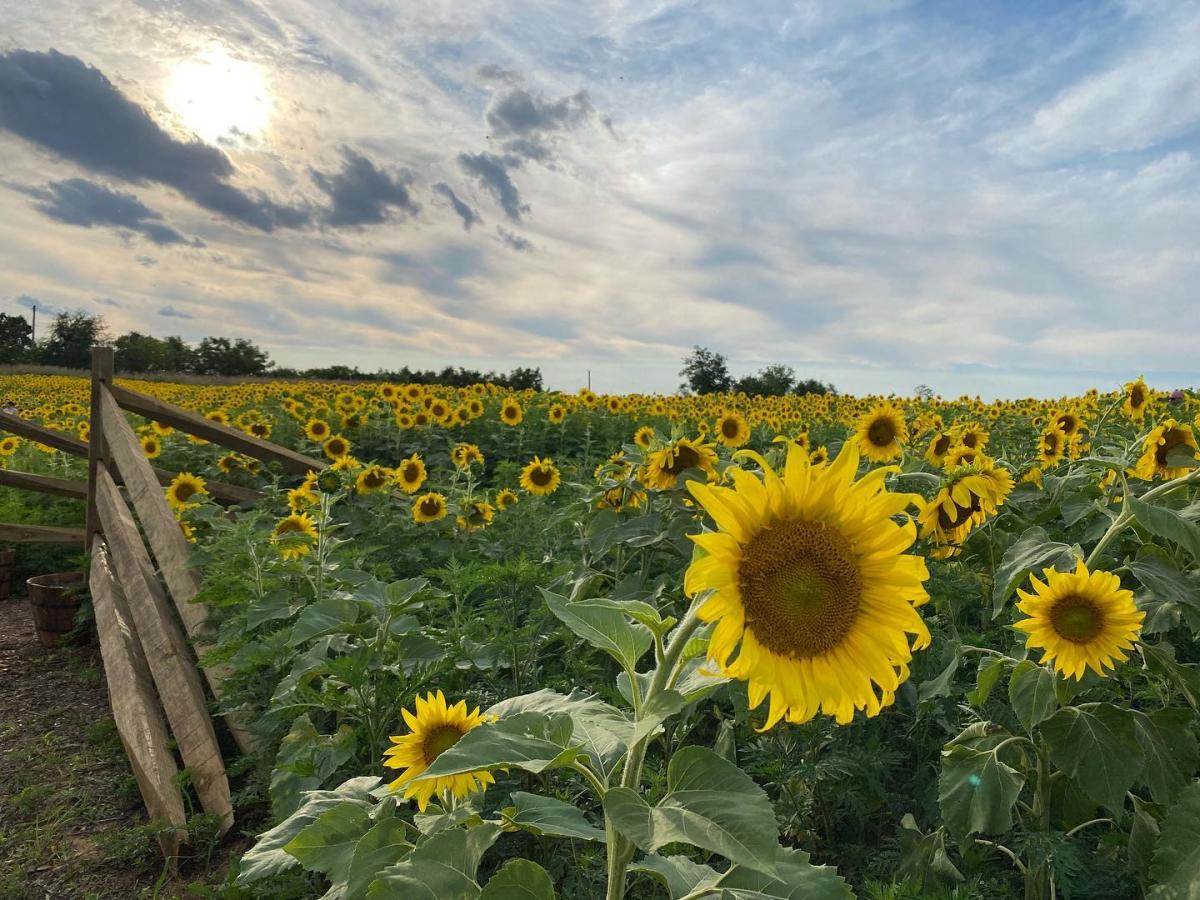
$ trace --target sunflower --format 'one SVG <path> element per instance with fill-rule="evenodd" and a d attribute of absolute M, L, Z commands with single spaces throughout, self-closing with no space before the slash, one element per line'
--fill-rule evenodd
<path fill-rule="evenodd" d="M 197 495 L 206 493 L 205 481 L 201 478 L 190 473 L 184 472 L 177 475 L 168 486 L 165 493 L 167 501 L 172 508 L 179 511 L 197 506 L 199 504 L 190 501 Z"/>
<path fill-rule="evenodd" d="M 1043 472 L 1041 468 L 1034 466 L 1029 469 L 1021 476 L 1020 481 L 1023 484 L 1028 483 L 1033 484 L 1039 489 L 1044 489 Z"/>
<path fill-rule="evenodd" d="M 962 446 L 972 450 L 981 451 L 985 448 L 990 438 L 989 434 L 979 424 L 971 422 L 962 427 L 958 437 L 958 443 Z"/>
<path fill-rule="evenodd" d="M 519 402 L 514 398 L 509 397 L 503 401 L 500 411 L 500 421 L 506 425 L 513 426 L 519 425 L 522 421 L 524 415 L 523 410 Z"/>
<path fill-rule="evenodd" d="M 427 477 L 425 464 L 418 454 L 414 454 L 400 463 L 395 470 L 395 475 L 398 487 L 406 493 L 411 494 L 415 493 L 425 481 Z"/>
<path fill-rule="evenodd" d="M 829 459 L 829 453 L 827 448 L 823 445 L 816 448 L 809 453 L 809 459 L 811 464 L 815 466 L 823 465 L 827 463 Z"/>
<path fill-rule="evenodd" d="M 8 436 L 0 440 L 0 456 L 12 456 L 20 446 L 21 442 L 20 438 L 12 436 Z"/>
<path fill-rule="evenodd" d="M 626 458 L 623 449 L 612 454 L 604 461 L 598 464 L 594 470 L 593 475 L 596 480 L 602 482 L 606 480 L 622 480 L 628 477 L 632 469 L 632 463 Z"/>
<path fill-rule="evenodd" d="M 471 418 L 478 418 L 484 414 L 485 410 L 483 402 L 477 398 L 472 398 L 467 402 L 466 407 Z"/>
<path fill-rule="evenodd" d="M 331 428 L 326 420 L 313 418 L 306 423 L 304 430 L 305 436 L 309 439 L 315 442 L 320 443 L 326 440 L 331 434 Z"/>
<path fill-rule="evenodd" d="M 415 500 L 412 507 L 412 515 L 415 522 L 420 523 L 429 523 L 437 521 L 447 516 L 447 506 L 446 499 L 442 494 L 434 492 L 428 492 Z"/>
<path fill-rule="evenodd" d="M 358 474 L 355 484 L 356 492 L 361 495 L 376 493 L 386 489 L 393 481 L 393 471 L 377 464 L 366 468 Z"/>
<path fill-rule="evenodd" d="M 633 438 L 633 442 L 644 449 L 649 449 L 653 442 L 654 438 L 654 430 L 652 426 L 647 425 L 638 428 L 634 434 Z"/>
<path fill-rule="evenodd" d="M 547 496 L 555 492 L 560 485 L 561 479 L 560 473 L 550 457 L 542 459 L 536 456 L 521 470 L 520 481 L 521 487 L 530 493 L 539 496 Z"/>
<path fill-rule="evenodd" d="M 321 500 L 310 485 L 306 483 L 287 492 L 287 498 L 289 509 L 295 512 L 318 505 Z"/>
<path fill-rule="evenodd" d="M 974 528 L 996 513 L 1012 490 L 1013 482 L 1009 472 L 988 462 L 981 465 L 960 467 L 948 470 L 946 480 L 933 499 L 925 504 L 918 518 L 921 537 L 932 540 L 938 547 L 931 554 L 935 559 L 956 555 L 959 547 Z"/>
<path fill-rule="evenodd" d="M 265 421 L 257 421 L 249 424 L 244 430 L 249 434 L 260 439 L 267 440 L 271 437 L 272 431 L 272 427 L 270 423 Z"/>
<path fill-rule="evenodd" d="M 472 531 L 485 528 L 492 524 L 495 514 L 495 508 L 485 501 L 472 501 L 464 505 L 463 513 L 456 517 L 456 524 L 458 528 L 467 531 Z"/>
<path fill-rule="evenodd" d="M 324 441 L 322 448 L 327 457 L 334 461 L 345 458 L 349 455 L 351 447 L 350 442 L 345 438 L 339 435 L 333 435 Z"/>
<path fill-rule="evenodd" d="M 1041 465 L 1045 468 L 1052 467 L 1062 460 L 1066 454 L 1067 438 L 1061 430 L 1051 426 L 1041 433 L 1039 438 L 1038 449 L 1038 455 Z"/>
<path fill-rule="evenodd" d="M 1199 458 L 1197 452 L 1197 442 L 1190 426 L 1180 424 L 1173 419 L 1167 419 L 1164 423 L 1152 430 L 1143 442 L 1143 454 L 1132 470 L 1132 474 L 1143 480 L 1150 480 L 1157 476 L 1169 480 L 1189 474 L 1191 467 L 1177 463 Z"/>
<path fill-rule="evenodd" d="M 547 411 L 547 415 L 548 421 L 552 424 L 562 424 L 566 416 L 566 409 L 560 404 L 552 404 Z"/>
<path fill-rule="evenodd" d="M 684 590 L 691 596 L 711 590 L 697 614 L 705 622 L 716 622 L 707 654 L 725 675 L 747 681 L 751 708 L 771 696 L 765 731 L 784 718 L 802 724 L 821 711 L 845 725 L 860 708 L 872 717 L 894 700 L 894 692 L 908 676 L 912 650 L 927 647 L 931 636 L 915 608 L 929 600 L 922 583 L 929 577 L 923 558 L 903 553 L 917 537 L 912 521 L 894 521 L 919 497 L 888 492 L 883 483 L 889 469 L 881 468 L 855 481 L 860 456 L 857 443 L 848 441 L 831 466 L 812 467 L 803 449 L 790 444 L 782 478 L 759 456 L 762 478 L 736 467 L 732 471 L 734 489 L 689 482 L 689 489 L 720 530 L 691 536 L 703 553 L 688 567 Z"/>
<path fill-rule="evenodd" d="M 217 466 L 221 472 L 227 475 L 241 468 L 241 463 L 237 455 L 232 454 L 226 454 L 220 457 L 217 462 Z"/>
<path fill-rule="evenodd" d="M 1132 420 L 1140 422 L 1143 418 L 1152 397 L 1151 391 L 1144 380 L 1144 376 L 1139 376 L 1138 380 L 1125 385 L 1125 397 L 1122 409 L 1123 414 Z"/>
<path fill-rule="evenodd" d="M 174 429 L 170 426 L 153 419 L 150 424 L 153 431 L 161 436 L 168 436 L 174 432 Z"/>
<path fill-rule="evenodd" d="M 154 459 L 160 456 L 162 449 L 161 445 L 157 437 L 148 435 L 141 438 L 140 443 L 145 456 L 149 459 Z"/>
<path fill-rule="evenodd" d="M 229 425 L 229 416 L 223 409 L 216 409 L 205 414 L 205 418 L 210 421 L 220 425 Z"/>
<path fill-rule="evenodd" d="M 280 549 L 282 559 L 287 560 L 301 557 L 310 553 L 311 545 L 318 537 L 315 523 L 311 516 L 306 513 L 297 513 L 293 512 L 277 522 L 273 530 L 272 540 L 278 543 L 281 537 L 285 539 Z M 307 539 L 303 541 L 299 540 L 300 536 Z"/>
<path fill-rule="evenodd" d="M 1042 662 L 1051 664 L 1061 675 L 1080 680 L 1088 667 L 1102 677 L 1106 675 L 1105 669 L 1125 660 L 1134 641 L 1139 637 L 1145 613 L 1136 608 L 1132 591 L 1121 588 L 1118 575 L 1103 571 L 1090 572 L 1081 559 L 1073 573 L 1061 573 L 1049 568 L 1044 570 L 1045 583 L 1031 575 L 1032 594 L 1019 589 L 1017 609 L 1028 617 L 1015 623 L 1013 627 L 1027 635 L 1026 648 L 1043 648 Z"/>
<path fill-rule="evenodd" d="M 724 412 L 717 420 L 715 436 L 719 442 L 728 447 L 735 448 L 744 446 L 750 439 L 750 427 L 745 417 L 736 411 Z"/>
<path fill-rule="evenodd" d="M 902 412 L 889 401 L 885 401 L 860 418 L 856 431 L 856 438 L 861 452 L 871 462 L 887 462 L 900 456 L 907 438 L 907 429 Z"/>
<path fill-rule="evenodd" d="M 496 495 L 495 500 L 495 505 L 498 510 L 503 511 L 515 505 L 519 502 L 519 496 L 513 490 L 505 488 L 500 490 Z"/>
<path fill-rule="evenodd" d="M 601 498 L 596 501 L 596 509 L 607 509 L 617 512 L 627 509 L 636 509 L 641 507 L 648 498 L 647 492 L 643 490 L 636 490 L 627 486 L 621 485 L 606 490 Z"/>
<path fill-rule="evenodd" d="M 983 451 L 974 449 L 962 445 L 958 445 L 953 447 L 947 455 L 943 463 L 945 469 L 950 470 L 964 466 L 981 465 L 988 463 L 989 459 Z"/>
<path fill-rule="evenodd" d="M 432 765 L 440 755 L 459 741 L 463 735 L 479 725 L 494 721 L 497 717 L 481 714 L 478 707 L 468 714 L 465 700 L 449 707 L 441 690 L 436 693 L 429 692 L 425 699 L 415 697 L 415 714 L 402 710 L 402 716 L 410 731 L 407 735 L 389 737 L 392 744 L 384 753 L 386 768 L 405 770 L 387 786 L 394 792 L 405 786 L 404 799 L 416 799 L 420 812 L 425 810 L 431 798 L 447 791 L 460 800 L 494 782 L 493 775 L 483 770 L 413 782 Z"/>
<path fill-rule="evenodd" d="M 194 528 L 189 523 L 182 521 L 178 522 L 182 534 L 189 543 L 196 543 L 196 536 Z"/>
<path fill-rule="evenodd" d="M 934 434 L 924 455 L 927 461 L 936 466 L 942 466 L 953 444 L 953 436 L 944 432 L 939 431 Z"/>
<path fill-rule="evenodd" d="M 485 460 L 480 448 L 476 444 L 460 443 L 454 446 L 451 451 L 451 461 L 459 469 L 469 469 L 471 465 L 476 464 L 483 465 Z"/>
<path fill-rule="evenodd" d="M 715 465 L 717 457 L 712 444 L 686 438 L 681 438 L 662 449 L 651 452 L 642 468 L 640 479 L 646 485 L 657 490 L 666 490 L 674 487 L 680 474 L 689 469 L 700 469 L 711 477 L 715 475 Z"/>

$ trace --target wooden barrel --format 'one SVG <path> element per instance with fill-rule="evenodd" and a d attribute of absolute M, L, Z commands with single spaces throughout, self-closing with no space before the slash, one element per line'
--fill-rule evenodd
<path fill-rule="evenodd" d="M 56 646 L 62 637 L 73 629 L 75 616 L 80 606 L 81 594 L 76 588 L 81 587 L 82 573 L 75 571 L 36 576 L 27 580 L 28 595 L 32 609 L 36 633 L 43 646 L 50 648 Z"/>
<path fill-rule="evenodd" d="M 11 585 L 12 573 L 15 565 L 16 553 L 15 549 L 9 549 L 5 550 L 0 550 L 0 601 L 8 600 L 11 595 Z"/>

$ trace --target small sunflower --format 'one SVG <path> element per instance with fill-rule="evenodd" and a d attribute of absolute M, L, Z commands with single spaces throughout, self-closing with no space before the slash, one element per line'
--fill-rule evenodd
<path fill-rule="evenodd" d="M 1051 426 L 1040 434 L 1038 445 L 1038 458 L 1043 468 L 1053 467 L 1066 456 L 1068 442 L 1066 436 L 1061 430 Z"/>
<path fill-rule="evenodd" d="M 272 436 L 272 427 L 270 423 L 265 421 L 255 421 L 246 426 L 244 430 L 249 434 L 260 439 L 267 440 Z"/>
<path fill-rule="evenodd" d="M 228 475 L 241 468 L 241 463 L 236 454 L 225 454 L 218 459 L 217 466 L 223 474 Z"/>
<path fill-rule="evenodd" d="M 887 462 L 900 456 L 907 439 L 907 429 L 902 412 L 889 401 L 885 401 L 859 419 L 855 436 L 862 454 L 871 462 Z"/>
<path fill-rule="evenodd" d="M 1020 481 L 1023 484 L 1028 483 L 1033 484 L 1039 489 L 1044 489 L 1043 470 L 1039 467 L 1034 466 L 1029 469 L 1021 476 Z"/>
<path fill-rule="evenodd" d="M 191 502 L 195 496 L 206 493 L 205 481 L 201 478 L 190 473 L 184 472 L 177 475 L 168 486 L 165 493 L 167 501 L 172 508 L 179 511 L 197 506 L 196 502 Z"/>
<path fill-rule="evenodd" d="M 12 456 L 20 446 L 21 442 L 20 438 L 12 436 L 7 436 L 0 440 L 0 456 Z"/>
<path fill-rule="evenodd" d="M 344 458 L 349 455 L 351 448 L 350 442 L 345 438 L 339 435 L 333 435 L 324 441 L 322 448 L 327 457 L 331 460 L 336 461 Z"/>
<path fill-rule="evenodd" d="M 456 517 L 456 526 L 462 530 L 469 531 L 480 530 L 491 525 L 495 515 L 495 508 L 485 501 L 472 501 L 464 505 L 462 513 Z"/>
<path fill-rule="evenodd" d="M 323 443 L 331 434 L 331 428 L 326 420 L 313 418 L 306 423 L 304 430 L 306 437 L 311 440 L 318 443 Z"/>
<path fill-rule="evenodd" d="M 956 555 L 959 547 L 974 528 L 996 513 L 1013 488 L 1012 478 L 1006 469 L 996 467 L 990 463 L 948 470 L 946 480 L 933 499 L 926 504 L 918 518 L 921 537 L 931 540 L 938 546 L 931 554 L 935 559 Z"/>
<path fill-rule="evenodd" d="M 140 442 L 143 452 L 148 459 L 154 459 L 160 456 L 162 449 L 161 443 L 156 436 L 148 435 L 141 438 Z"/>
<path fill-rule="evenodd" d="M 312 542 L 315 542 L 318 536 L 315 523 L 311 516 L 306 513 L 297 513 L 293 512 L 277 522 L 273 530 L 272 540 L 280 545 L 280 553 L 284 560 L 295 559 L 310 553 Z"/>
<path fill-rule="evenodd" d="M 547 411 L 547 415 L 548 421 L 552 424 L 561 424 L 565 421 L 566 413 L 566 409 L 560 404 L 552 404 Z"/>
<path fill-rule="evenodd" d="M 717 623 L 707 646 L 710 659 L 724 675 L 747 681 L 751 708 L 771 697 L 764 731 L 783 719 L 802 724 L 821 711 L 845 725 L 859 709 L 872 717 L 892 702 L 898 686 L 908 678 L 912 651 L 929 645 L 931 635 L 915 608 L 929 600 L 923 583 L 928 577 L 924 559 L 903 553 L 917 537 L 912 521 L 896 521 L 918 497 L 886 491 L 884 482 L 888 469 L 880 468 L 855 481 L 859 458 L 858 443 L 849 440 L 831 466 L 812 467 L 803 449 L 790 444 L 782 477 L 758 456 L 762 478 L 740 468 L 731 469 L 734 489 L 689 482 L 690 491 L 720 530 L 691 536 L 702 552 L 687 569 L 684 588 L 691 597 L 711 590 L 697 614 L 704 621 Z"/>
<path fill-rule="evenodd" d="M 1073 573 L 1060 573 L 1053 569 L 1044 569 L 1045 583 L 1031 575 L 1032 594 L 1019 589 L 1017 609 L 1028 617 L 1015 623 L 1014 628 L 1026 634 L 1026 648 L 1043 648 L 1042 662 L 1048 664 L 1065 677 L 1081 679 L 1087 667 L 1102 677 L 1108 674 L 1105 670 L 1126 659 L 1128 651 L 1139 637 L 1145 613 L 1136 608 L 1132 591 L 1121 588 L 1119 577 L 1103 570 L 1090 572 L 1081 559 Z"/>
<path fill-rule="evenodd" d="M 1180 424 L 1173 419 L 1168 419 L 1148 434 L 1143 443 L 1143 454 L 1131 471 L 1139 479 L 1148 480 L 1158 477 L 1168 480 L 1180 477 L 1189 473 L 1192 467 L 1176 464 L 1185 460 L 1200 458 L 1197 453 L 1197 441 L 1190 426 Z"/>
<path fill-rule="evenodd" d="M 447 506 L 446 499 L 442 494 L 435 492 L 429 492 L 414 500 L 412 508 L 412 515 L 415 522 L 420 523 L 433 523 L 447 516 Z"/>
<path fill-rule="evenodd" d="M 750 427 L 745 417 L 736 411 L 730 411 L 722 414 L 716 421 L 715 434 L 717 440 L 725 446 L 733 448 L 743 447 L 750 439 Z"/>
<path fill-rule="evenodd" d="M 392 745 L 384 752 L 386 768 L 404 770 L 388 786 L 393 792 L 405 787 L 404 799 L 416 799 L 420 811 L 424 811 L 432 798 L 447 791 L 457 798 L 462 799 L 475 792 L 484 790 L 495 781 L 489 771 L 483 770 L 413 782 L 432 765 L 439 756 L 459 741 L 467 732 L 480 725 L 496 720 L 495 716 L 482 715 L 478 707 L 468 714 L 465 700 L 449 707 L 441 690 L 435 694 L 431 692 L 423 699 L 415 698 L 415 714 L 402 709 L 402 717 L 410 730 L 409 734 L 389 737 Z"/>
<path fill-rule="evenodd" d="M 1125 385 L 1125 396 L 1122 411 L 1124 415 L 1132 420 L 1141 422 L 1152 398 L 1152 394 L 1142 375 L 1137 380 Z"/>
<path fill-rule="evenodd" d="M 537 496 L 547 496 L 555 492 L 559 487 L 561 480 L 560 472 L 549 457 L 542 459 L 536 456 L 522 470 L 520 476 L 521 487 L 527 491 Z"/>
<path fill-rule="evenodd" d="M 376 493 L 384 490 L 393 482 L 393 471 L 383 466 L 374 465 L 366 468 L 358 474 L 355 484 L 356 492 L 361 495 Z"/>
<path fill-rule="evenodd" d="M 947 433 L 938 431 L 931 438 L 924 457 L 927 461 L 936 466 L 941 466 L 944 462 L 953 445 L 953 436 Z"/>
<path fill-rule="evenodd" d="M 405 493 L 414 494 L 424 483 L 427 477 L 425 464 L 418 454 L 414 454 L 400 463 L 395 470 L 395 475 L 398 487 Z"/>
<path fill-rule="evenodd" d="M 633 438 L 633 442 L 644 449 L 649 449 L 653 443 L 654 437 L 654 428 L 648 425 L 638 428 L 634 434 Z"/>
<path fill-rule="evenodd" d="M 511 397 L 504 400 L 501 406 L 499 417 L 501 422 L 509 426 L 514 426 L 518 425 L 523 421 L 524 413 L 520 403 L 514 398 Z"/>
<path fill-rule="evenodd" d="M 469 469 L 471 465 L 476 464 L 483 465 L 485 460 L 480 448 L 476 444 L 460 443 L 455 445 L 451 451 L 451 461 L 458 468 L 464 470 Z"/>
<path fill-rule="evenodd" d="M 809 460 L 812 465 L 817 466 L 826 464 L 829 460 L 829 453 L 827 447 L 822 445 L 816 448 L 809 453 Z"/>
<path fill-rule="evenodd" d="M 502 511 L 516 505 L 519 501 L 519 497 L 517 493 L 510 489 L 505 488 L 500 490 L 496 495 L 495 500 L 496 509 Z"/>
<path fill-rule="evenodd" d="M 717 457 L 712 444 L 686 438 L 681 438 L 662 449 L 651 452 L 642 468 L 640 479 L 646 485 L 657 490 L 667 490 L 675 487 L 679 475 L 690 469 L 698 469 L 705 472 L 710 478 L 714 476 Z"/>

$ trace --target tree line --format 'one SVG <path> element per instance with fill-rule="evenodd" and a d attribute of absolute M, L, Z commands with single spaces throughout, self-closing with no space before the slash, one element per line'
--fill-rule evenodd
<path fill-rule="evenodd" d="M 260 376 L 321 380 L 376 381 L 464 386 L 479 382 L 492 383 L 515 390 L 544 388 L 540 369 L 517 367 L 507 374 L 448 366 L 439 371 L 411 369 L 406 365 L 395 371 L 362 372 L 358 367 L 339 365 L 301 369 L 277 366 L 265 351 L 247 338 L 205 337 L 193 346 L 177 335 L 160 338 L 134 331 L 112 338 L 102 316 L 62 312 L 53 319 L 47 338 L 34 342 L 30 323 L 24 317 L 0 313 L 0 364 L 48 365 L 74 369 L 90 369 L 92 346 L 109 345 L 114 348 L 114 369 L 121 374 L 184 374 L 233 377 Z"/>
<path fill-rule="evenodd" d="M 754 373 L 735 378 L 731 373 L 725 356 L 706 347 L 695 346 L 690 354 L 684 357 L 680 375 L 684 380 L 679 389 L 683 394 L 728 393 L 744 393 L 749 396 L 780 396 L 790 394 L 837 394 L 835 386 L 812 378 L 800 379 L 792 367 L 784 364 L 771 364 Z"/>

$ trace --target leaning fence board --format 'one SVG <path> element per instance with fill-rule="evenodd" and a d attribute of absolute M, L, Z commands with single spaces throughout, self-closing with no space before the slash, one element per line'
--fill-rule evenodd
<path fill-rule="evenodd" d="M 174 617 L 128 507 L 108 472 L 101 467 L 97 473 L 96 500 L 99 523 L 129 608 L 163 708 L 185 765 L 189 769 L 204 812 L 219 818 L 223 834 L 233 822 L 233 812 L 227 777 L 208 709 L 200 675 L 190 649 Z"/>
<path fill-rule="evenodd" d="M 26 490 L 82 499 L 86 499 L 88 490 L 86 482 L 11 470 L 0 469 L 0 485 Z"/>
<path fill-rule="evenodd" d="M 46 428 L 27 421 L 16 415 L 0 412 L 0 430 L 53 447 L 73 455 L 84 457 L 88 456 L 88 444 L 65 433 Z"/>
<path fill-rule="evenodd" d="M 170 740 L 141 647 L 133 632 L 132 620 L 103 540 L 97 540 L 93 548 L 89 584 L 114 720 L 151 819 L 157 823 L 176 826 L 175 830 L 166 829 L 159 833 L 160 844 L 167 860 L 178 858 L 179 843 L 185 836 L 186 817 L 182 795 L 177 782 L 178 770 L 170 746 Z"/>
<path fill-rule="evenodd" d="M 320 470 L 328 466 L 327 462 L 309 457 L 268 441 L 260 439 L 231 427 L 214 422 L 195 413 L 181 409 L 156 398 L 114 385 L 111 390 L 112 396 L 121 408 L 174 427 L 194 436 L 203 438 L 260 460 L 277 462 L 287 471 L 302 475 L 311 470 Z"/>
<path fill-rule="evenodd" d="M 83 544 L 85 540 L 85 531 L 81 529 L 51 526 L 29 525 L 17 523 L 0 523 L 0 541 L 5 541 L 21 543 L 48 543 Z"/>

